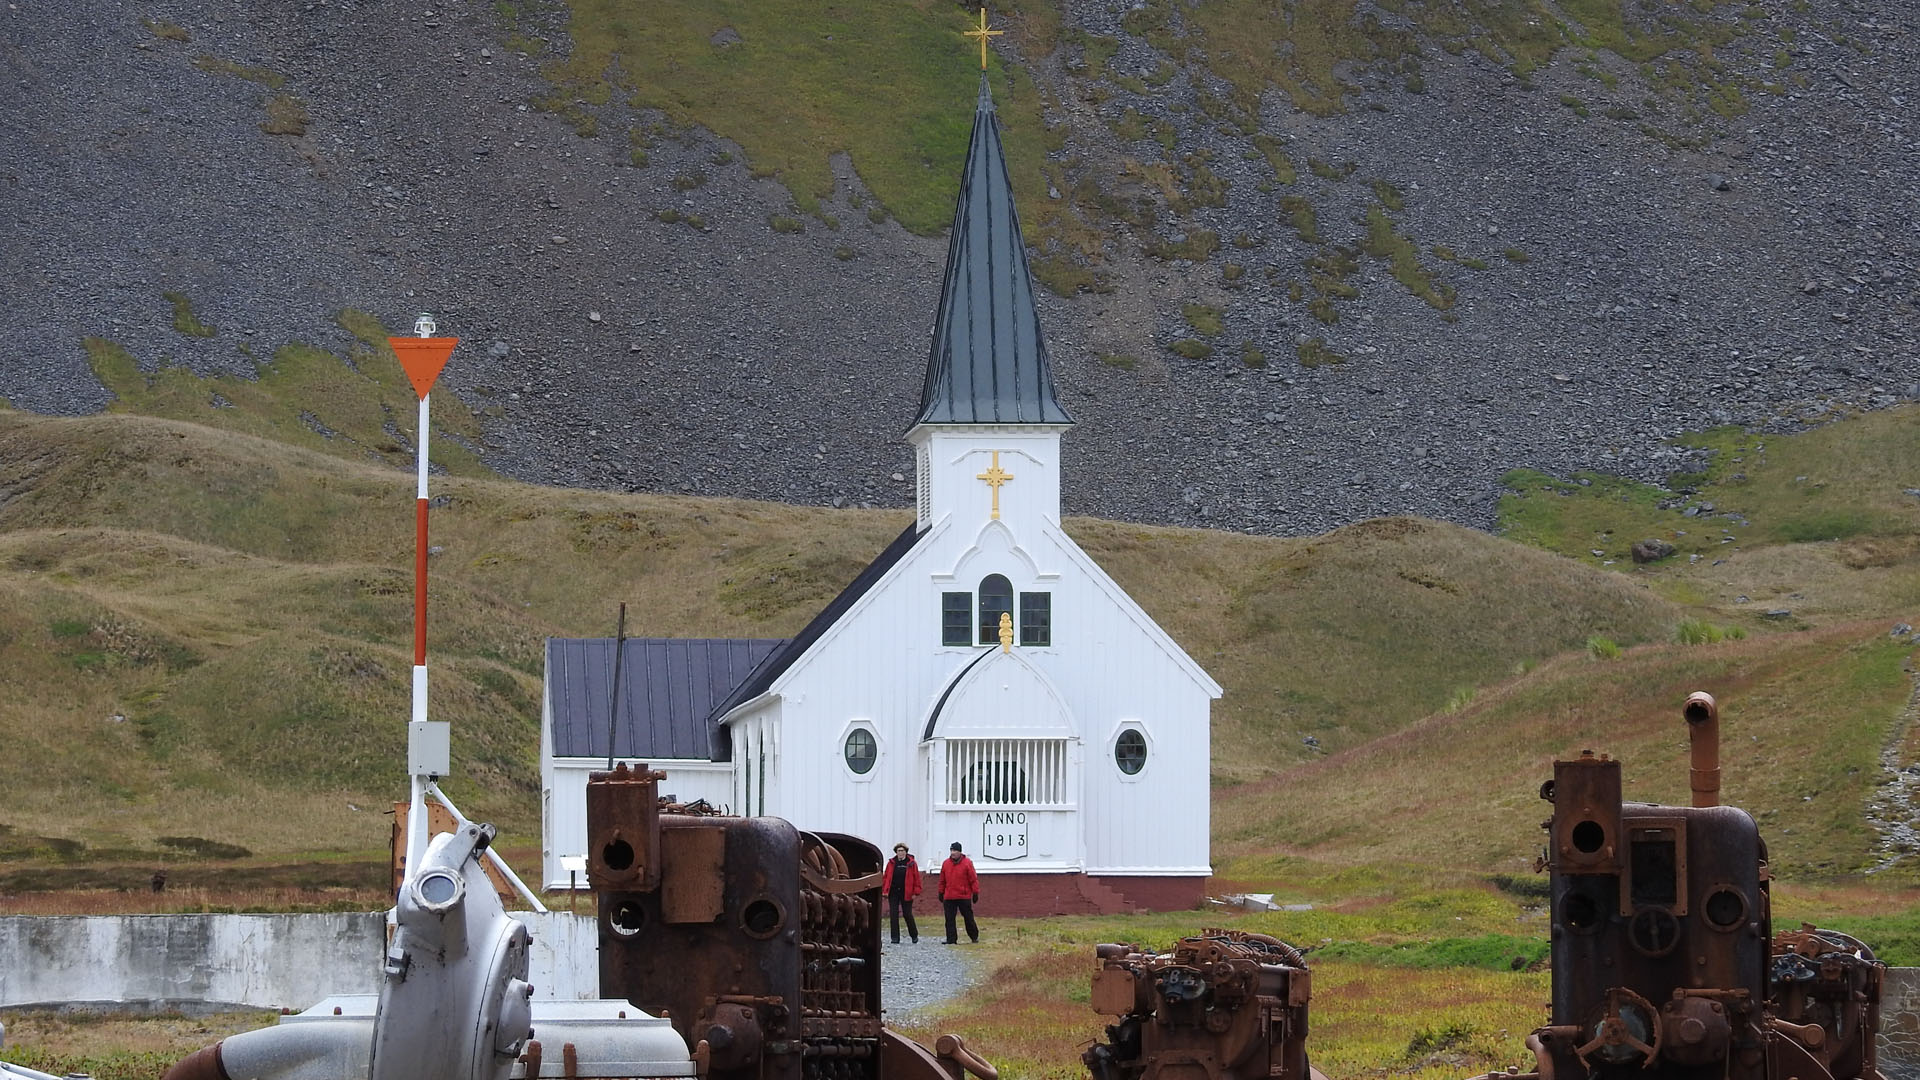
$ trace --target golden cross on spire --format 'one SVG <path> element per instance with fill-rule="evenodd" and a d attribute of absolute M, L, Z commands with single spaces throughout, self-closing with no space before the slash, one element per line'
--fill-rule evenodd
<path fill-rule="evenodd" d="M 998 457 L 999 452 L 996 450 L 992 452 L 992 461 L 989 469 L 975 477 L 984 481 L 992 488 L 992 500 L 991 519 L 997 521 L 1000 517 L 999 498 L 1001 486 L 1015 478 L 1012 474 L 1005 472 L 1000 468 Z"/>
<path fill-rule="evenodd" d="M 980 23 L 978 27 L 964 31 L 962 35 L 978 39 L 980 50 L 980 64 L 983 71 L 987 70 L 987 38 L 994 36 L 1002 36 L 1006 31 L 988 29 L 988 16 L 984 3 L 980 10 Z"/>

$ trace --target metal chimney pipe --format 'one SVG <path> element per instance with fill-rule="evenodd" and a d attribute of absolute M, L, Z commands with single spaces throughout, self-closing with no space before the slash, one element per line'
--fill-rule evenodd
<path fill-rule="evenodd" d="M 1717 703 L 1709 693 L 1695 691 L 1686 701 L 1683 712 L 1689 731 L 1691 767 L 1690 772 L 1693 807 L 1713 807 L 1719 805 L 1720 775 Z"/>

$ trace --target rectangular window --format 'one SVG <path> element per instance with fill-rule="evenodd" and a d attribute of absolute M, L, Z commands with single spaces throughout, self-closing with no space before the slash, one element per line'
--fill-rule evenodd
<path fill-rule="evenodd" d="M 972 593 L 967 592 L 943 592 L 942 646 L 968 646 L 971 642 Z"/>
<path fill-rule="evenodd" d="M 1020 645 L 1025 646 L 1051 646 L 1050 592 L 1020 592 L 1019 597 Z"/>
<path fill-rule="evenodd" d="M 957 739 L 947 741 L 946 804 L 965 806 L 1023 805 L 1034 806 L 1057 806 L 1070 804 L 1066 788 L 1067 741 L 1054 739 Z"/>

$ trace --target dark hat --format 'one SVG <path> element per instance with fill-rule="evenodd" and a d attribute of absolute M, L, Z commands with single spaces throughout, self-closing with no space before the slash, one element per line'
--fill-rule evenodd
<path fill-rule="evenodd" d="M 950 845 L 950 850 L 957 852 L 962 851 L 962 847 L 961 843 L 956 841 Z"/>

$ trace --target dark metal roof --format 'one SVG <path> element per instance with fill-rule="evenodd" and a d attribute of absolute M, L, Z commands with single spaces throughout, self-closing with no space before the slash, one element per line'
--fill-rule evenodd
<path fill-rule="evenodd" d="M 778 639 L 689 639 L 627 638 L 620 676 L 620 707 L 615 730 L 615 757 L 648 760 L 708 758 L 715 741 L 709 729 L 715 703 L 726 698 L 762 661 L 786 642 Z M 549 638 L 547 644 L 547 691 L 552 706 L 554 754 L 559 757 L 606 757 L 616 640 Z"/>
<path fill-rule="evenodd" d="M 857 577 L 802 630 L 766 657 L 711 714 L 716 721 L 738 706 L 766 692 L 773 681 L 796 661 L 912 548 L 921 536 L 916 523 L 910 523 Z M 713 726 L 713 761 L 730 760 L 730 740 L 725 739 L 717 724 Z"/>
<path fill-rule="evenodd" d="M 915 423 L 1071 424 L 1071 420 L 1057 401 L 1035 307 L 1033 287 L 987 81 L 983 73 L 969 149 L 963 172 L 920 411 Z"/>

